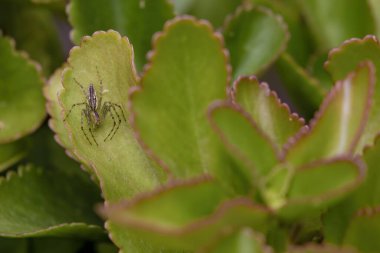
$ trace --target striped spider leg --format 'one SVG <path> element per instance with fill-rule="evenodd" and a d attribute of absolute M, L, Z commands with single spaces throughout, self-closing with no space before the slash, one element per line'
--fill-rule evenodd
<path fill-rule="evenodd" d="M 99 143 L 95 140 L 94 131 L 99 128 L 109 114 L 113 122 L 113 126 L 103 141 L 111 140 L 119 129 L 123 118 L 126 123 L 126 118 L 124 112 L 122 108 L 119 104 L 108 101 L 102 103 L 102 96 L 104 92 L 103 87 L 102 80 L 99 78 L 100 82 L 100 92 L 98 96 L 93 84 L 90 83 L 86 91 L 82 85 L 74 78 L 74 80 L 80 88 L 85 97 L 85 101 L 80 103 L 73 104 L 63 120 L 64 122 L 68 117 L 73 109 L 79 106 L 84 106 L 81 112 L 81 130 L 91 146 L 94 143 L 97 147 Z M 87 134 L 85 128 L 85 121 L 87 124 L 87 130 L 90 135 Z M 99 71 L 97 76 L 99 77 Z"/>

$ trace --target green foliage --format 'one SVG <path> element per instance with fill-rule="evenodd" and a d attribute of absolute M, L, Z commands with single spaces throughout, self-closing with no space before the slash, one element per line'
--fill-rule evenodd
<path fill-rule="evenodd" d="M 380 7 L 376 0 L 307 0 L 116 0 L 72 1 L 67 4 L 61 0 L 2 0 L 0 4 L 0 200 L 0 252 L 20 253 L 67 252 L 127 253 L 132 252 L 156 253 L 205 252 L 257 253 L 379 252 L 380 212 L 379 172 L 380 132 L 380 47 L 376 35 L 380 35 Z M 63 62 L 65 38 L 65 23 L 72 25 L 71 38 L 75 45 Z"/>

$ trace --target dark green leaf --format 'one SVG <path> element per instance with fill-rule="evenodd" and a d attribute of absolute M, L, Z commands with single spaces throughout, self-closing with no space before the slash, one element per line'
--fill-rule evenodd
<path fill-rule="evenodd" d="M 233 69 L 233 77 L 235 80 L 238 76 L 245 75 L 258 74 L 265 70 L 270 64 L 274 62 L 279 55 L 285 50 L 289 35 L 287 27 L 281 17 L 273 13 L 268 9 L 261 7 L 252 7 L 248 5 L 242 5 L 233 16 L 229 18 L 224 27 L 224 36 L 226 41 L 226 45 L 231 55 L 231 62 Z"/>
<path fill-rule="evenodd" d="M 15 51 L 14 42 L 7 38 L 0 36 L 0 69 L 0 128 L 0 143 L 7 143 L 18 139 L 32 132 L 39 127 L 45 117 L 44 99 L 42 93 L 42 88 L 43 82 L 40 73 L 35 65 L 23 54 Z"/>
<path fill-rule="evenodd" d="M 122 34 L 129 37 L 134 47 L 135 55 L 135 64 L 140 71 L 145 62 L 145 58 L 146 54 L 151 47 L 151 39 L 154 33 L 162 29 L 163 23 L 173 17 L 173 6 L 166 0 L 101 0 L 94 0 L 90 1 L 72 0 L 68 8 L 69 19 L 73 27 L 72 36 L 73 41 L 78 44 L 82 36 L 87 35 L 91 35 L 94 31 L 103 30 L 114 29 Z"/>
<path fill-rule="evenodd" d="M 92 191 L 92 188 L 89 188 L 74 176 L 55 170 L 45 170 L 29 166 L 18 168 L 17 173 L 13 172 L 9 172 L 5 178 L 1 178 L 0 187 L 0 229 L 0 235 L 8 237 L 53 236 L 73 237 L 98 238 L 103 236 L 103 232 L 100 221 L 93 211 L 94 204 L 100 200 Z"/>
<path fill-rule="evenodd" d="M 301 6 L 309 26 L 315 38 L 318 43 L 318 47 L 322 50 L 328 50 L 333 47 L 337 46 L 344 40 L 354 37 L 361 37 L 366 35 L 375 33 L 375 25 L 368 1 L 358 0 L 351 0 L 349 5 L 346 0 L 308 0 L 306 1 L 298 1 Z"/>

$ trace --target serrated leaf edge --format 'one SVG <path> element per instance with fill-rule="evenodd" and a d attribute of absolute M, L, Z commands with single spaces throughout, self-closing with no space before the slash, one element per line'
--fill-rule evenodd
<path fill-rule="evenodd" d="M 43 76 L 42 72 L 42 68 L 40 64 L 29 57 L 29 54 L 25 51 L 16 49 L 16 43 L 14 39 L 10 37 L 6 36 L 3 36 L 1 30 L 0 31 L 0 36 L 4 38 L 4 39 L 8 41 L 11 47 L 11 52 L 14 57 L 24 59 L 26 64 L 32 68 L 36 70 L 39 81 L 42 85 L 41 84 L 41 89 L 46 82 L 44 77 Z M 5 138 L 4 139 L 0 141 L 0 144 L 4 144 L 9 143 L 13 141 L 15 141 L 27 135 L 32 133 L 38 129 L 43 123 L 46 117 L 46 110 L 44 114 L 44 115 L 41 119 L 41 120 L 31 127 L 26 131 L 17 134 L 11 137 Z"/>
<path fill-rule="evenodd" d="M 142 84 L 146 75 L 153 67 L 153 62 L 155 57 L 157 53 L 157 45 L 161 39 L 165 38 L 170 30 L 174 26 L 179 22 L 190 22 L 195 25 L 202 28 L 206 28 L 210 34 L 210 38 L 215 40 L 220 46 L 221 51 L 224 57 L 227 75 L 226 90 L 226 95 L 229 90 L 229 85 L 232 74 L 232 69 L 229 63 L 229 52 L 225 48 L 224 41 L 222 36 L 219 32 L 215 32 L 211 24 L 206 20 L 199 20 L 194 17 L 186 15 L 180 15 L 166 22 L 162 31 L 155 33 L 153 37 L 152 48 L 147 55 L 148 63 L 144 66 L 141 79 L 139 81 L 139 85 L 130 88 L 129 93 L 129 97 L 127 105 L 130 116 L 129 121 L 131 125 L 136 139 L 139 143 L 142 148 L 149 157 L 153 160 L 165 171 L 169 178 L 173 178 L 173 174 L 171 170 L 167 164 L 155 154 L 155 153 L 146 143 L 141 136 L 141 135 L 136 123 L 136 118 L 137 114 L 134 110 L 132 100 L 136 93 L 143 92 L 144 88 Z"/>
<path fill-rule="evenodd" d="M 289 152 L 289 151 L 301 141 L 312 133 L 319 120 L 323 117 L 329 105 L 333 100 L 338 92 L 342 89 L 344 81 L 348 79 L 352 79 L 356 74 L 358 69 L 366 65 L 369 69 L 369 76 L 370 86 L 368 90 L 367 97 L 367 104 L 364 109 L 363 116 L 358 129 L 347 153 L 348 154 L 352 154 L 358 142 L 368 120 L 371 107 L 373 101 L 372 97 L 374 92 L 375 80 L 374 75 L 375 71 L 374 67 L 372 63 L 368 61 L 364 61 L 358 65 L 356 69 L 348 74 L 345 79 L 337 81 L 333 88 L 332 88 L 323 101 L 319 109 L 315 114 L 308 126 L 301 128 L 300 131 L 290 138 L 287 143 L 285 143 L 284 147 L 285 157 Z"/>
<path fill-rule="evenodd" d="M 275 20 L 283 30 L 285 35 L 285 38 L 280 48 L 276 54 L 264 65 L 257 70 L 257 74 L 261 73 L 271 65 L 275 62 L 275 61 L 286 49 L 291 35 L 287 24 L 282 16 L 274 12 L 269 8 L 259 5 L 255 5 L 250 2 L 245 1 L 236 9 L 234 13 L 228 15 L 225 20 L 223 25 L 221 28 L 224 32 L 234 20 L 238 19 L 243 12 L 250 12 L 256 10 L 271 17 L 275 19 Z"/>
<path fill-rule="evenodd" d="M 235 153 L 251 170 L 256 181 L 255 182 L 256 186 L 260 186 L 261 184 L 260 182 L 256 182 L 261 177 L 256 173 L 256 165 L 252 164 L 251 159 L 241 152 L 239 148 L 229 142 L 222 130 L 220 130 L 216 123 L 213 120 L 213 113 L 217 110 L 223 108 L 232 110 L 236 112 L 242 116 L 252 127 L 254 129 L 268 142 L 277 158 L 277 162 L 280 163 L 284 157 L 282 151 L 279 149 L 277 147 L 270 138 L 260 127 L 258 127 L 256 123 L 250 115 L 234 102 L 227 100 L 219 100 L 213 102 L 209 107 L 207 111 L 207 118 L 211 126 L 215 133 L 219 136 L 222 141 L 231 152 Z"/>
<path fill-rule="evenodd" d="M 208 216 L 196 220 L 177 229 L 169 229 L 155 226 L 142 221 L 130 219 L 124 219 L 119 217 L 118 224 L 131 225 L 138 228 L 146 229 L 150 231 L 168 235 L 183 235 L 214 223 L 215 222 L 234 206 L 241 205 L 254 210 L 271 215 L 272 211 L 265 206 L 255 204 L 248 198 L 242 197 L 238 197 L 233 199 L 229 199 L 223 202 L 217 207 L 213 213 Z M 113 213 L 126 208 L 132 207 L 146 201 L 148 201 L 172 190 L 183 187 L 190 188 L 195 185 L 200 184 L 214 180 L 211 176 L 204 174 L 203 176 L 185 180 L 175 180 L 171 181 L 166 185 L 157 188 L 150 192 L 142 193 L 130 200 L 126 200 L 116 204 L 110 205 L 107 201 L 103 207 L 98 207 L 98 213 L 104 217 L 107 217 L 112 219 Z"/>

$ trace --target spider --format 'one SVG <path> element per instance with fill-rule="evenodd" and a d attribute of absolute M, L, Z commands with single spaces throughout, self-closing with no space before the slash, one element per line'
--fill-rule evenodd
<path fill-rule="evenodd" d="M 102 124 L 108 114 L 109 113 L 113 121 L 113 125 L 111 129 L 103 141 L 112 140 L 119 128 L 121 123 L 121 119 L 119 113 L 116 108 L 120 110 L 123 120 L 127 122 L 122 108 L 119 104 L 108 101 L 102 103 L 102 94 L 108 91 L 103 89 L 103 84 L 101 79 L 99 73 L 98 69 L 96 68 L 98 77 L 100 82 L 100 87 L 99 100 L 95 89 L 93 84 L 90 83 L 86 91 L 82 85 L 74 78 L 73 78 L 76 83 L 82 91 L 85 97 L 85 101 L 80 103 L 73 104 L 63 120 L 64 121 L 66 120 L 74 108 L 78 106 L 82 106 L 86 107 L 81 111 L 81 130 L 91 146 L 93 141 L 97 147 L 98 143 L 96 140 L 93 132 Z M 91 141 L 85 130 L 84 123 L 84 118 L 87 122 L 88 132 L 90 133 Z"/>

